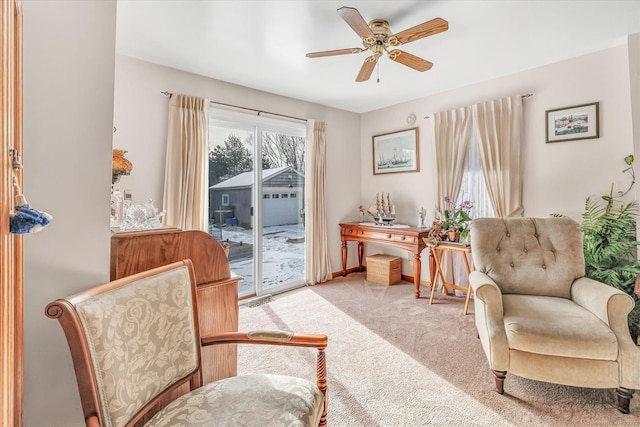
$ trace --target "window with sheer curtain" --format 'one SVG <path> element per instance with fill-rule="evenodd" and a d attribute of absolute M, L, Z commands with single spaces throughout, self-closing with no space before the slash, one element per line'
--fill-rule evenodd
<path fill-rule="evenodd" d="M 472 132 L 470 139 L 466 162 L 463 176 L 461 189 L 457 204 L 460 205 L 463 201 L 468 200 L 472 202 L 473 206 L 470 212 L 471 218 L 488 217 L 495 217 L 495 212 L 492 206 L 482 168 L 477 140 L 475 136 L 475 132 Z"/>
<path fill-rule="evenodd" d="M 470 212 L 471 218 L 488 217 L 496 217 L 495 212 L 492 206 L 484 175 L 482 169 L 478 144 L 474 133 L 472 131 L 468 147 L 467 159 L 465 164 L 460 194 L 457 203 L 458 207 L 463 201 L 470 200 L 473 206 Z M 463 262 L 461 257 L 466 255 L 456 253 L 452 260 L 453 277 L 458 285 L 463 286 L 468 286 L 468 276 Z M 463 291 L 455 290 L 455 295 L 460 296 L 466 295 Z M 471 254 L 466 254 L 470 266 L 473 262 Z"/>

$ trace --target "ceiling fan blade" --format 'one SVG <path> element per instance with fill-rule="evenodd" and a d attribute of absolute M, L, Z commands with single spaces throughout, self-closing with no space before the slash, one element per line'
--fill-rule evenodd
<path fill-rule="evenodd" d="M 356 79 L 356 82 L 361 82 L 365 81 L 369 79 L 376 65 L 377 61 L 377 56 L 369 56 L 364 62 Z"/>
<path fill-rule="evenodd" d="M 342 49 L 326 51 L 315 52 L 306 54 L 306 57 L 313 58 L 331 56 L 337 55 L 354 54 L 360 53 L 366 50 L 365 49 L 359 48 L 351 48 L 347 49 Z"/>
<path fill-rule="evenodd" d="M 404 44 L 448 30 L 448 22 L 440 18 L 435 18 L 435 19 L 428 21 L 398 33 L 391 37 L 391 38 L 395 37 L 400 44 Z M 397 43 L 393 45 L 399 44 Z"/>
<path fill-rule="evenodd" d="M 374 38 L 375 36 L 373 32 L 367 23 L 363 18 L 357 9 L 348 7 L 342 7 L 337 10 L 338 13 L 355 32 L 362 38 Z"/>
<path fill-rule="evenodd" d="M 430 62 L 416 56 L 408 53 L 401 50 L 391 50 L 388 55 L 390 59 L 421 72 L 427 71 L 432 68 L 433 64 Z"/>

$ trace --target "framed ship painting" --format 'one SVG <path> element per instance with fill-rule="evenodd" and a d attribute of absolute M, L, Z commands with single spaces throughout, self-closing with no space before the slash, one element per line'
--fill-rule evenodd
<path fill-rule="evenodd" d="M 599 102 L 581 105 L 551 110 L 546 111 L 546 143 L 576 140 L 599 138 Z"/>
<path fill-rule="evenodd" d="M 374 175 L 380 174 L 402 172 L 412 172 L 419 171 L 418 140 L 418 127 L 409 129 L 375 136 L 373 136 L 373 171 Z"/>

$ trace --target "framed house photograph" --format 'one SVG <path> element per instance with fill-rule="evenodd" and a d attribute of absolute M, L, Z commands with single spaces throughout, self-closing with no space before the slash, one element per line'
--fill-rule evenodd
<path fill-rule="evenodd" d="M 418 127 L 409 129 L 375 136 L 373 136 L 373 171 L 374 175 L 379 174 L 402 172 L 410 172 L 419 171 L 418 140 Z"/>
<path fill-rule="evenodd" d="M 581 105 L 551 110 L 546 111 L 546 143 L 576 140 L 599 138 L 599 102 Z"/>

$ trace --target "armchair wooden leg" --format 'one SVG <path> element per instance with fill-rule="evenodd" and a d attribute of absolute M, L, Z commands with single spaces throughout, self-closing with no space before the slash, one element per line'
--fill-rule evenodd
<path fill-rule="evenodd" d="M 623 387 L 616 388 L 617 400 L 617 408 L 621 413 L 625 414 L 629 414 L 629 409 L 630 401 L 633 395 L 634 391 Z"/>
<path fill-rule="evenodd" d="M 325 427 L 327 424 L 327 412 L 328 398 L 327 393 L 326 370 L 326 356 L 324 348 L 319 348 L 317 356 L 317 385 L 320 390 L 324 396 L 323 412 L 319 423 L 319 427 Z"/>
<path fill-rule="evenodd" d="M 504 381 L 506 377 L 507 371 L 502 371 L 492 370 L 493 374 L 494 374 L 495 380 L 496 392 L 500 394 L 504 394 Z"/>

